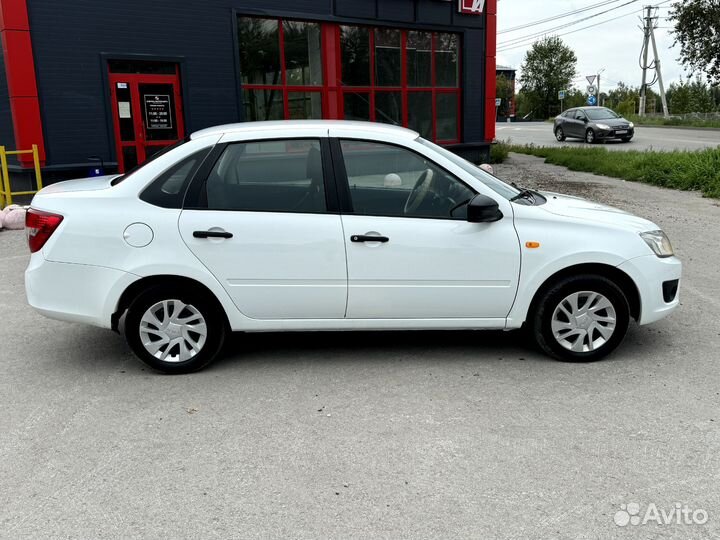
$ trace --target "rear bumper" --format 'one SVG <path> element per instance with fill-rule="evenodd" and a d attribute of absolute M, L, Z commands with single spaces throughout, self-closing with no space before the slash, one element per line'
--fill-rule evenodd
<path fill-rule="evenodd" d="M 638 323 L 642 325 L 653 323 L 671 314 L 678 307 L 680 302 L 679 283 L 682 271 L 682 262 L 675 257 L 661 258 L 654 255 L 649 255 L 632 259 L 620 265 L 619 269 L 628 274 L 634 281 L 640 293 L 641 311 Z M 668 289 L 675 292 L 674 296 L 669 294 Z"/>
<path fill-rule="evenodd" d="M 26 295 L 29 303 L 33 308 L 46 317 L 63 321 L 84 323 L 104 328 L 111 328 L 111 318 L 120 297 L 125 289 L 139 278 L 133 274 L 113 269 L 96 266 L 53 262 L 45 260 L 42 253 L 33 254 L 25 274 Z"/>

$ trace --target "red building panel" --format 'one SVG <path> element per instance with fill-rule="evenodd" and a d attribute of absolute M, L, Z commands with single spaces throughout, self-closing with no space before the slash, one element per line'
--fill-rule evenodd
<path fill-rule="evenodd" d="M 32 46 L 28 20 L 26 0 L 0 0 L 0 33 L 9 93 L 15 140 L 17 149 L 30 149 L 33 144 L 38 145 L 41 162 L 45 163 L 45 152 Z M 22 155 L 19 159 L 21 165 L 29 167 L 33 165 L 32 156 Z"/>
<path fill-rule="evenodd" d="M 485 8 L 486 10 L 486 61 L 485 84 L 485 140 L 489 142 L 493 141 L 496 136 L 495 128 L 496 114 L 495 97 L 496 99 L 496 62 L 497 40 L 497 0 L 487 0 Z"/>

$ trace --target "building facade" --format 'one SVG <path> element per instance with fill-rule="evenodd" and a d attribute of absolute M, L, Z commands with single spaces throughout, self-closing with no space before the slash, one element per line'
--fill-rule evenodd
<path fill-rule="evenodd" d="M 494 139 L 496 0 L 206 0 L 197 3 L 184 0 L 124 0 L 118 3 L 107 0 L 0 0 L 0 30 L 3 52 L 0 73 L 0 145 L 23 149 L 38 144 L 46 178 L 76 176 L 90 166 L 89 158 L 102 160 L 105 171 L 128 170 L 169 144 L 201 128 L 229 122 L 313 118 L 369 120 L 406 126 L 460 153 L 479 159 Z M 29 167 L 29 162 L 19 162 L 15 168 Z"/>

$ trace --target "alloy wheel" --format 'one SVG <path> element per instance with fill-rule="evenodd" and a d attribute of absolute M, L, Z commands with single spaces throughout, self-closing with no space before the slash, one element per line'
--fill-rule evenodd
<path fill-rule="evenodd" d="M 574 292 L 561 301 L 555 309 L 551 322 L 552 333 L 557 342 L 568 351 L 583 353 L 596 351 L 607 343 L 614 333 L 617 325 L 617 312 L 609 299 L 600 293 L 589 291 Z"/>
<path fill-rule="evenodd" d="M 141 342 L 148 353 L 159 360 L 171 363 L 185 362 L 192 359 L 201 351 L 207 340 L 207 325 L 204 317 L 196 307 L 176 299 L 171 299 L 157 302 L 146 310 L 141 319 L 139 330 Z"/>

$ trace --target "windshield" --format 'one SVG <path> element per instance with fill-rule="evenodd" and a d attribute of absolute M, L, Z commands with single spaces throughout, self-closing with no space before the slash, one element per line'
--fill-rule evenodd
<path fill-rule="evenodd" d="M 475 165 L 450 151 L 420 137 L 416 141 L 425 146 L 434 150 L 467 172 L 497 193 L 508 200 L 512 199 L 518 195 L 520 191 L 492 175 L 484 171 Z"/>
<path fill-rule="evenodd" d="M 191 139 L 187 137 L 162 149 L 154 154 L 141 164 L 137 165 L 122 175 L 112 180 L 111 185 L 114 186 L 120 183 L 139 170 L 156 159 L 176 148 L 184 144 Z"/>
<path fill-rule="evenodd" d="M 595 109 L 586 109 L 584 111 L 591 120 L 596 120 L 613 119 L 622 118 L 618 114 L 611 110 L 606 108 L 599 108 Z"/>

